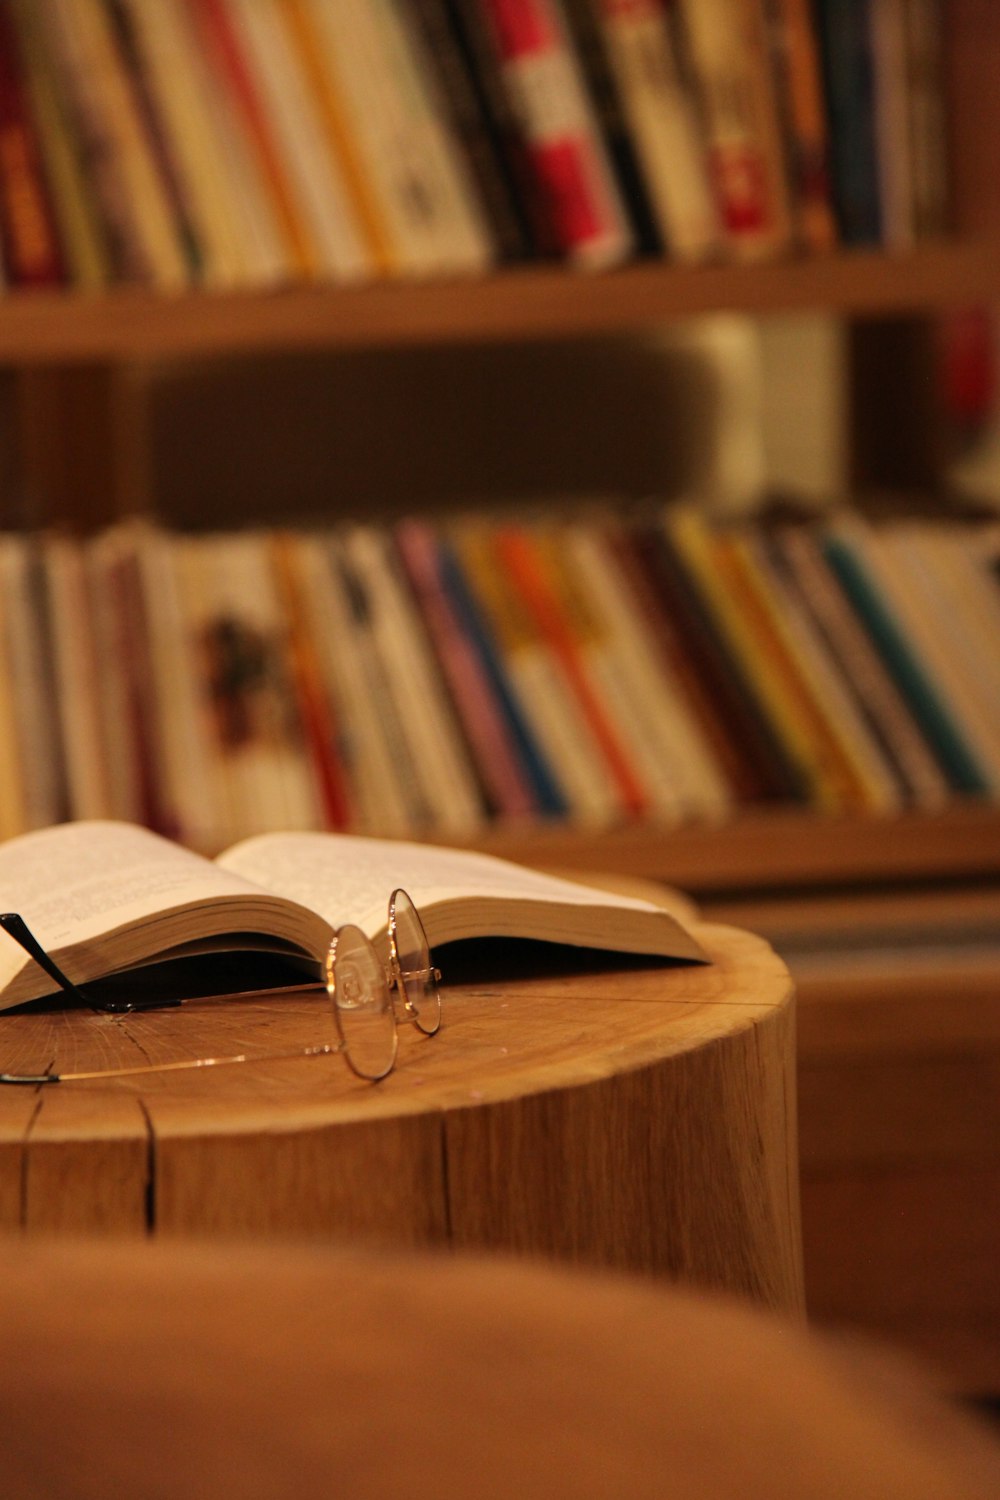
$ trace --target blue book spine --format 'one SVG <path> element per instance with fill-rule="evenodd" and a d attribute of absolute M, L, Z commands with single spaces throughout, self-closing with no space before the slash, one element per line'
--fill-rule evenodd
<path fill-rule="evenodd" d="M 463 630 L 476 651 L 498 702 L 508 722 L 514 747 L 523 771 L 533 790 L 540 814 L 556 817 L 565 816 L 569 810 L 567 800 L 532 733 L 508 678 L 500 653 L 470 588 L 461 565 L 446 540 L 438 539 L 441 581 Z"/>
<path fill-rule="evenodd" d="M 967 744 L 938 687 L 924 669 L 896 618 L 879 594 L 878 589 L 857 553 L 842 538 L 825 538 L 823 544 L 824 556 L 904 697 L 917 723 L 952 787 L 957 791 L 972 794 L 989 794 L 992 790 L 991 782 Z"/>

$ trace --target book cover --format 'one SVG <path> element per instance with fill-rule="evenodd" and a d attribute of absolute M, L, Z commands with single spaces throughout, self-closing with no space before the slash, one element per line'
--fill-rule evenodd
<path fill-rule="evenodd" d="M 634 152 L 667 252 L 679 261 L 697 261 L 721 250 L 723 234 L 714 187 L 710 177 L 706 136 L 691 77 L 682 52 L 674 0 L 575 0 L 575 8 L 597 14 L 621 97 L 622 127 L 634 145 Z"/>
<path fill-rule="evenodd" d="M 433 643 L 440 670 L 449 688 L 453 709 L 464 730 L 492 814 L 507 818 L 527 818 L 536 808 L 534 793 L 521 765 L 508 720 L 483 663 L 462 624 L 445 587 L 438 544 L 432 526 L 409 518 L 398 524 L 395 530 L 396 542 L 426 629 Z"/>
<path fill-rule="evenodd" d="M 808 250 L 824 251 L 835 245 L 838 233 L 832 195 L 829 130 L 818 40 L 811 0 L 766 0 L 765 12 L 768 23 L 772 65 L 778 114 L 785 143 L 792 217 L 797 241 Z"/>
<path fill-rule="evenodd" d="M 882 235 L 881 191 L 876 138 L 874 81 L 871 22 L 871 0 L 816 0 L 816 17 L 830 125 L 832 175 L 836 210 L 841 237 L 846 244 L 878 244 Z"/>
<path fill-rule="evenodd" d="M 751 258 L 773 254 L 790 244 L 791 231 L 783 146 L 771 73 L 762 0 L 680 0 L 679 11 L 701 101 L 710 169 L 728 245 L 734 256 Z"/>
<path fill-rule="evenodd" d="M 29 288 L 59 285 L 66 279 L 66 265 L 52 201 L 51 184 L 38 136 L 31 95 L 24 74 L 25 59 L 9 8 L 0 6 L 0 233 L 4 279 L 9 286 Z"/>
<path fill-rule="evenodd" d="M 490 26 L 504 82 L 559 250 L 573 262 L 594 268 L 620 263 L 634 248 L 627 216 L 602 140 L 595 112 L 556 0 L 477 0 Z"/>

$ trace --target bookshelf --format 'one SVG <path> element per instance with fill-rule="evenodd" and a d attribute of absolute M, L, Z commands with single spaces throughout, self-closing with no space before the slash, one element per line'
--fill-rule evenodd
<path fill-rule="evenodd" d="M 717 265 L 688 268 L 648 262 L 597 274 L 547 266 L 507 270 L 482 277 L 431 283 L 373 283 L 356 287 L 293 287 L 258 292 L 174 293 L 119 289 L 100 294 L 37 292 L 8 295 L 0 317 L 0 361 L 23 368 L 206 356 L 523 340 L 628 333 L 668 321 L 728 311 L 754 317 L 803 312 L 879 319 L 940 311 L 995 299 L 1000 281 L 1000 234 L 929 244 L 902 254 L 860 249 L 757 265 Z"/>
<path fill-rule="evenodd" d="M 908 358 L 939 312 L 1000 299 L 1000 141 L 993 68 L 1000 53 L 1000 15 L 989 0 L 945 0 L 942 34 L 948 126 L 952 234 L 905 251 L 841 250 L 742 264 L 675 265 L 649 259 L 598 274 L 542 264 L 447 280 L 378 282 L 354 286 L 289 286 L 256 292 L 156 292 L 129 287 L 97 292 L 9 291 L 0 303 L 0 362 L 12 379 L 28 510 L 33 517 L 83 529 L 143 507 L 149 489 L 141 371 L 158 362 L 289 353 L 486 344 L 631 332 L 723 311 L 755 317 L 810 311 L 841 317 L 861 332 L 870 352 L 883 336 L 907 356 L 896 360 L 895 405 L 926 383 L 926 368 Z M 700 891 L 721 885 L 978 877 L 1000 871 L 1000 814 L 987 806 L 960 807 L 940 815 L 909 814 L 894 820 L 891 842 L 878 819 L 824 819 L 799 812 L 747 813 L 720 827 L 693 825 L 664 832 L 644 826 L 595 835 L 550 828 L 491 832 L 487 838 L 502 852 L 526 851 L 537 860 L 656 874 Z M 879 448 L 878 422 L 861 413 L 865 449 Z"/>

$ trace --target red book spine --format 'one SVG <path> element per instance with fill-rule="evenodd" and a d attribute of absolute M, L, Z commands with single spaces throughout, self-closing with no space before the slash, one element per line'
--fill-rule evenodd
<path fill-rule="evenodd" d="M 22 79 L 20 51 L 8 9 L 0 5 L 0 229 L 2 233 L 4 270 L 8 281 L 14 286 L 49 286 L 62 284 L 67 276 L 42 155 L 36 137 Z"/>
<path fill-rule="evenodd" d="M 569 255 L 597 261 L 619 260 L 633 249 L 631 235 L 580 70 L 559 16 L 550 0 L 481 0 L 490 22 L 505 77 L 533 168 L 548 207 L 552 227 L 560 249 Z"/>
<path fill-rule="evenodd" d="M 536 558 L 529 538 L 512 528 L 497 532 L 497 552 L 517 586 L 538 627 L 561 665 L 595 741 L 618 786 L 624 807 L 631 815 L 639 816 L 649 810 L 649 799 L 591 681 L 581 650 Z"/>

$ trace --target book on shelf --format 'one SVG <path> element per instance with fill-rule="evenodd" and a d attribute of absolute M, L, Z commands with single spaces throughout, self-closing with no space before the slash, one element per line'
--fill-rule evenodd
<path fill-rule="evenodd" d="M 142 999 L 146 968 L 176 962 L 189 970 L 182 983 L 199 993 L 199 968 L 210 955 L 252 954 L 273 986 L 273 969 L 263 961 L 268 953 L 286 961 L 285 983 L 318 981 L 336 929 L 353 923 L 386 953 L 388 901 L 393 890 L 403 887 L 417 906 L 431 946 L 477 938 L 507 938 L 696 962 L 708 961 L 699 943 L 675 915 L 645 900 L 602 891 L 468 851 L 326 833 L 273 833 L 244 840 L 211 860 L 136 825 L 115 821 L 90 821 L 59 825 L 0 843 L 0 889 L 4 911 L 19 913 L 44 951 L 75 985 L 88 985 L 88 998 L 100 996 L 100 981 L 116 980 L 118 996 Z M 0 937 L 0 1009 L 50 996 L 54 981 L 7 933 Z"/>
<path fill-rule="evenodd" d="M 733 254 L 743 259 L 772 255 L 790 246 L 792 229 L 782 134 L 771 70 L 771 59 L 763 0 L 680 0 L 680 12 L 700 100 L 710 169 L 727 243 Z"/>
<path fill-rule="evenodd" d="M 15 290 L 41 284 L 98 287 L 117 282 L 216 288 L 486 272 L 495 264 L 549 257 L 600 270 L 646 254 L 677 262 L 756 258 L 843 242 L 904 245 L 946 228 L 948 187 L 941 0 L 696 0 L 8 0 L 0 24 L 0 231 L 4 282 Z"/>
<path fill-rule="evenodd" d="M 465 841 L 492 823 L 516 828 L 556 822 L 583 830 L 711 824 L 767 803 L 860 817 L 943 808 L 961 797 L 1000 802 L 1000 668 L 996 665 L 1000 596 L 994 528 L 979 522 L 868 521 L 840 510 L 808 520 L 709 521 L 693 507 L 588 502 L 577 507 L 317 528 L 179 534 L 135 522 L 84 539 L 50 532 L 0 535 L 0 759 L 10 775 L 2 825 L 11 832 L 78 817 L 124 817 L 208 851 L 276 826 Z"/>

